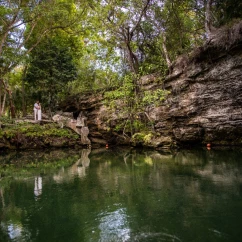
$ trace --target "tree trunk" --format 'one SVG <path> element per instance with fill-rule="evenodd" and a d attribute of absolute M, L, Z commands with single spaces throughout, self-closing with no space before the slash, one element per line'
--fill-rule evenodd
<path fill-rule="evenodd" d="M 128 57 L 130 65 L 131 71 L 136 74 L 138 73 L 139 66 L 137 57 L 136 56 L 133 52 L 130 46 L 130 43 L 128 43 L 126 44 L 128 52 Z"/>
<path fill-rule="evenodd" d="M 16 117 L 15 111 L 15 107 L 13 102 L 12 93 L 11 91 L 7 86 L 6 82 L 2 79 L 1 81 L 6 92 L 4 97 L 3 108 L 2 107 L 2 112 L 4 112 L 4 107 L 6 98 L 6 94 L 10 95 L 9 96 L 9 106 L 11 114 L 11 117 L 14 118 Z"/>
<path fill-rule="evenodd" d="M 207 0 L 206 4 L 205 13 L 205 29 L 208 41 L 209 40 L 211 39 L 211 35 L 212 21 L 212 14 L 211 9 L 213 0 Z"/>
<path fill-rule="evenodd" d="M 49 106 L 48 104 L 49 114 L 52 120 L 53 115 L 52 114 L 52 109 L 53 111 L 52 106 L 52 95 L 50 91 L 49 93 L 48 102 Z"/>
<path fill-rule="evenodd" d="M 5 208 L 5 205 L 4 192 L 2 187 L 0 190 L 0 192 L 2 203 L 2 207 Z"/>
<path fill-rule="evenodd" d="M 162 46 L 163 51 L 167 64 L 167 65 L 169 69 L 170 72 L 171 62 L 168 51 L 166 45 L 166 36 L 163 32 L 162 35 L 163 39 Z"/>
<path fill-rule="evenodd" d="M 15 118 L 16 117 L 15 108 L 12 97 L 12 93 L 10 91 L 9 93 L 9 103 L 11 115 L 11 118 Z"/>
<path fill-rule="evenodd" d="M 25 88 L 24 81 L 26 74 L 27 70 L 27 66 L 26 65 L 23 72 L 22 81 L 22 88 L 21 86 L 22 92 L 22 108 L 23 116 L 24 118 L 27 114 L 26 108 L 25 97 Z"/>
<path fill-rule="evenodd" d="M 24 80 L 22 80 L 22 107 L 23 117 L 26 117 L 27 114 L 25 100 L 25 93 Z"/>
<path fill-rule="evenodd" d="M 4 112 L 6 100 L 6 97 L 7 93 L 5 91 L 4 96 L 1 108 L 2 115 Z"/>

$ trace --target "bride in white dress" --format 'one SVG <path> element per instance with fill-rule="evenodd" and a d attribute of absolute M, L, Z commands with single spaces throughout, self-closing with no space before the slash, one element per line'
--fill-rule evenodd
<path fill-rule="evenodd" d="M 40 119 L 41 121 L 42 117 L 41 105 L 39 102 L 39 108 L 37 112 L 37 117 L 39 121 Z"/>

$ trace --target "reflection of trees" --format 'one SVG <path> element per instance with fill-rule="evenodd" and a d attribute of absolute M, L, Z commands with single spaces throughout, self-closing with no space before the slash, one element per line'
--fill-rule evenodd
<path fill-rule="evenodd" d="M 24 236 L 28 237 L 35 236 L 40 232 L 35 227 L 32 231 L 31 225 L 22 225 L 22 217 L 28 214 L 25 213 L 33 214 L 37 213 L 44 204 L 40 205 L 43 201 L 40 195 L 43 193 L 48 193 L 49 189 L 47 185 L 42 192 L 43 180 L 50 181 L 48 177 L 53 171 L 60 170 L 68 170 L 64 166 L 69 166 L 70 171 L 74 172 L 89 166 L 90 161 L 88 157 L 90 150 L 82 151 L 80 159 L 71 168 L 70 165 L 78 157 L 77 152 L 68 152 L 59 150 L 55 151 L 45 152 L 38 151 L 30 152 L 17 152 L 6 154 L 2 157 L 0 157 L 0 161 L 2 166 L 0 171 L 2 178 L 0 181 L 0 198 L 1 202 L 0 215 L 0 241 L 8 241 L 12 239 L 19 241 L 26 241 Z M 48 220 L 49 215 L 52 211 L 50 209 L 46 215 L 35 218 L 32 219 L 33 224 L 39 224 L 39 221 Z M 11 187 L 13 183 L 19 187 L 25 187 L 25 189 L 12 191 Z M 47 223 L 50 228 L 54 225 L 52 224 Z M 33 196 L 35 199 L 35 206 L 33 203 Z M 47 241 L 45 237 L 40 241 Z M 11 166 L 8 164 L 16 164 L 16 166 Z M 7 179 L 10 174 L 11 179 Z M 34 175 L 34 184 L 32 178 Z M 57 198 L 59 194 L 55 194 Z"/>
<path fill-rule="evenodd" d="M 180 236 L 186 229 L 191 233 L 190 238 L 203 231 L 205 235 L 208 227 L 213 229 L 213 224 L 204 225 L 201 217 L 206 218 L 212 210 L 213 220 L 219 225 L 219 211 L 233 210 L 228 201 L 239 196 L 238 192 L 241 185 L 241 165 L 239 164 L 241 153 L 221 152 L 203 150 L 199 151 L 181 151 L 167 154 L 155 151 L 119 150 L 104 149 L 91 152 L 84 149 L 78 156 L 77 152 L 72 158 L 76 162 L 71 166 L 62 168 L 57 172 L 38 174 L 43 178 L 44 188 L 40 197 L 35 201 L 33 197 L 33 181 L 21 180 L 6 188 L 4 194 L 5 208 L 1 210 L 0 218 L 5 224 L 16 214 L 20 215 L 13 224 L 22 224 L 24 231 L 28 231 L 36 241 L 46 241 L 46 234 L 50 235 L 49 241 L 68 241 L 71 235 L 74 241 L 107 241 L 112 238 L 117 241 L 121 241 L 120 234 L 129 241 L 161 240 L 179 240 Z M 13 213 L 7 207 L 18 207 L 19 211 L 12 209 Z M 225 199 L 223 204 L 218 205 L 218 199 Z M 191 230 L 196 225 L 202 231 Z M 217 181 L 217 175 L 222 176 Z M 232 178 L 226 180 L 226 175 Z M 58 177 L 53 179 L 53 174 Z"/>
<path fill-rule="evenodd" d="M 0 188 L 0 193 L 2 204 L 2 208 L 4 208 L 5 207 L 4 194 L 3 195 L 4 192 L 2 188 Z"/>
<path fill-rule="evenodd" d="M 67 164 L 70 159 L 69 158 L 75 159 L 74 155 L 78 158 L 77 151 L 73 150 L 68 150 L 60 149 L 58 150 L 41 150 L 14 152 L 10 152 L 0 155 L 0 172 L 5 175 L 4 171 L 5 171 L 11 166 L 14 170 L 15 173 L 19 167 L 19 172 L 21 169 L 28 168 L 39 168 L 44 167 L 44 164 L 48 165 L 49 169 L 50 167 L 54 168 L 58 168 L 61 163 L 62 165 L 62 161 L 63 161 Z"/>
<path fill-rule="evenodd" d="M 188 170 L 190 166 L 190 169 L 194 172 L 194 176 L 199 175 L 197 176 L 205 177 L 210 180 L 214 182 L 218 182 L 222 185 L 229 185 L 235 181 L 242 182 L 242 178 L 239 173 L 240 173 L 240 166 L 239 162 L 241 158 L 241 152 L 230 152 L 223 150 L 218 151 L 208 150 L 192 150 L 190 151 L 182 151 L 178 152 L 174 159 L 177 164 L 187 166 Z"/>
<path fill-rule="evenodd" d="M 159 226 L 155 223 L 156 217 L 163 216 L 165 221 L 172 221 L 173 218 L 178 217 L 183 226 L 193 226 L 190 222 L 190 218 L 194 216 L 194 212 L 199 217 L 206 217 L 208 211 L 214 211 L 218 219 L 221 214 L 217 214 L 218 208 L 216 199 L 223 193 L 230 194 L 233 198 L 234 194 L 238 196 L 242 177 L 241 172 L 241 166 L 239 162 L 241 156 L 241 152 L 233 153 L 226 151 L 188 150 L 184 151 L 179 151 L 173 154 L 164 154 L 157 152 L 150 151 L 144 152 L 128 152 L 111 156 L 106 155 L 105 159 L 99 158 L 102 162 L 98 162 L 97 175 L 101 189 L 106 195 L 105 205 L 109 202 L 114 204 L 122 201 L 127 207 L 127 214 L 135 214 L 140 220 L 139 225 L 141 230 L 149 231 L 151 228 Z M 200 223 L 201 230 L 206 229 L 200 219 L 195 223 Z M 168 231 L 173 229 L 168 222 L 167 227 Z M 113 212 L 118 211 L 114 208 Z M 145 216 L 146 220 L 142 220 Z"/>
<path fill-rule="evenodd" d="M 74 163 L 78 157 L 77 151 L 73 150 L 69 151 L 63 150 L 48 150 L 46 151 L 33 151 L 15 152 L 7 153 L 0 157 L 0 179 L 1 177 L 0 183 L 1 187 L 9 186 L 10 182 L 13 178 L 16 179 L 26 179 L 26 177 L 38 176 L 45 173 L 47 168 L 49 173 L 54 172 L 62 167 L 68 167 Z"/>
<path fill-rule="evenodd" d="M 20 241 L 20 240 L 24 241 L 22 234 L 24 233 L 25 235 L 29 234 L 28 230 L 25 230 L 25 229 L 22 223 L 22 221 L 23 209 L 16 205 L 16 198 L 15 194 L 10 193 L 12 192 L 7 191 L 4 196 L 1 197 L 1 199 L 5 199 L 6 200 L 2 207 L 0 215 L 0 222 L 1 220 L 0 229 L 0 241 L 8 241 L 13 240 Z"/>

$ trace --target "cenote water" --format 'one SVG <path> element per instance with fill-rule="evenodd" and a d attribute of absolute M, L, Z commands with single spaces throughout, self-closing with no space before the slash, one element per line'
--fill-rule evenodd
<path fill-rule="evenodd" d="M 109 242 L 184 241 L 193 242 L 218 241 L 242 241 L 242 151 L 187 150 L 170 153 L 164 153 L 153 151 L 117 149 L 89 150 L 78 150 L 32 151 L 16 153 L 0 154 L 0 241 L 83 242 Z"/>

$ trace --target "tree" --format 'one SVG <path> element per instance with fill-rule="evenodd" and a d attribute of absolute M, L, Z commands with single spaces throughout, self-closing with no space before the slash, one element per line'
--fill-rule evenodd
<path fill-rule="evenodd" d="M 101 3 L 99 7 L 94 10 L 96 10 L 95 14 L 99 21 L 100 25 L 97 26 L 98 21 L 94 19 L 96 27 L 101 31 L 105 32 L 105 38 L 107 42 L 113 44 L 113 48 L 119 49 L 124 52 L 125 60 L 129 67 L 129 70 L 137 74 L 139 69 L 139 57 L 137 57 L 135 39 L 136 41 L 139 34 L 139 27 L 142 21 L 151 2 L 151 0 L 140 1 L 136 0 L 128 1 L 120 1 L 106 0 Z"/>
<path fill-rule="evenodd" d="M 38 1 L 34 2 L 30 1 L 19 1 L 15 0 L 11 1 L 1 1 L 0 14 L 0 19 L 2 27 L 0 30 L 0 81 L 4 90 L 5 90 L 4 100 L 6 100 L 6 93 L 8 93 L 10 102 L 10 108 L 12 111 L 12 116 L 15 116 L 11 93 L 9 90 L 9 86 L 7 82 L 4 78 L 20 61 L 21 57 L 25 51 L 23 49 L 24 44 L 28 39 L 31 34 L 33 29 L 35 28 L 36 22 L 39 16 L 34 10 L 40 5 Z M 31 30 L 28 35 L 24 37 L 25 27 L 27 23 L 31 26 Z"/>
<path fill-rule="evenodd" d="M 60 41 L 59 35 L 53 36 L 47 39 L 40 44 L 31 52 L 30 58 L 29 65 L 26 76 L 26 80 L 31 87 L 32 87 L 33 93 L 37 99 L 41 100 L 44 104 L 48 104 L 51 112 L 61 96 L 68 93 L 67 84 L 72 81 L 76 79 L 77 75 L 77 69 L 74 62 L 74 50 L 71 50 L 70 45 L 68 46 L 66 41 Z"/>
<path fill-rule="evenodd" d="M 35 47 L 48 35 L 53 31 L 59 29 L 66 30 L 70 30 L 72 26 L 80 22 L 80 18 L 87 9 L 86 1 L 83 1 L 83 7 L 75 11 L 75 14 L 69 14 L 77 9 L 74 0 L 69 1 L 65 0 L 42 1 L 40 0 L 27 0 L 23 1 L 15 0 L 10 1 L 6 0 L 2 0 L 0 8 L 0 19 L 2 27 L 0 30 L 0 78 L 2 85 L 9 97 L 9 100 L 13 100 L 9 91 L 9 86 L 5 76 L 13 70 L 16 66 L 20 65 Z M 13 117 L 15 116 L 13 103 L 10 102 Z"/>
<path fill-rule="evenodd" d="M 59 92 L 57 96 L 61 96 L 63 93 L 60 87 L 68 83 L 67 89 L 73 91 L 117 86 L 125 84 L 125 74 L 134 81 L 131 88 L 134 96 L 132 98 L 134 103 L 139 101 L 139 76 L 158 72 L 165 76 L 172 67 L 172 63 L 180 54 L 188 54 L 191 49 L 202 44 L 206 37 L 211 38 L 213 29 L 229 22 L 236 18 L 241 18 L 242 14 L 240 10 L 241 0 L 186 0 L 182 1 L 178 0 L 78 0 L 1 0 L 0 13 L 0 20 L 1 24 L 0 35 L 0 116 L 5 103 L 10 104 L 13 118 L 14 116 L 14 99 L 11 95 L 16 93 L 9 82 L 9 73 L 14 72 L 14 68 L 20 68 L 22 72 L 28 73 L 28 86 L 22 85 L 22 95 L 26 87 L 27 94 L 38 95 L 32 84 L 38 80 L 43 83 L 47 78 L 40 75 L 41 65 L 37 60 L 37 55 L 41 55 L 42 50 L 50 59 L 55 58 L 50 53 L 49 47 L 54 48 L 58 54 L 60 50 L 66 53 L 66 58 L 71 57 L 67 61 L 64 56 L 59 56 L 65 63 L 70 62 L 78 71 L 74 78 L 70 78 L 65 74 L 65 81 L 60 78 L 55 77 L 53 83 Z M 66 68 L 60 65 L 55 67 L 56 72 Z M 33 71 L 33 66 L 38 66 L 38 71 Z M 50 73 L 46 82 L 50 83 Z M 46 96 L 46 89 L 42 93 Z M 51 72 L 46 69 L 46 73 Z M 36 74 L 31 76 L 32 72 Z M 35 48 L 39 49 L 34 52 Z"/>

